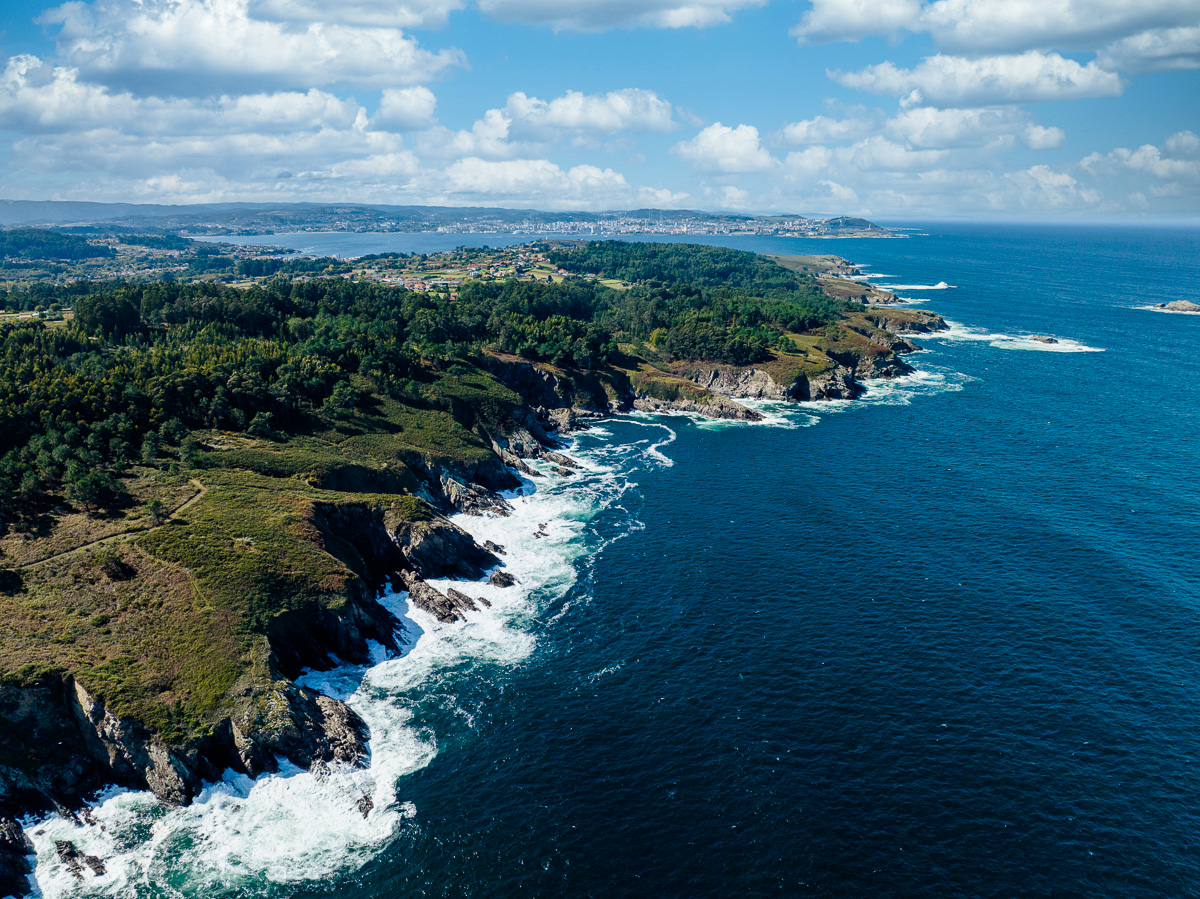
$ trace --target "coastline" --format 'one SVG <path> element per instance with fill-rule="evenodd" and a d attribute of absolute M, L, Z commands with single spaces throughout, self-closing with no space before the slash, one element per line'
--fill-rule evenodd
<path fill-rule="evenodd" d="M 866 392 L 865 380 L 902 378 L 914 372 L 899 356 L 920 349 L 902 334 L 931 334 L 947 327 L 938 315 L 869 307 L 863 314 L 860 330 L 847 329 L 853 345 L 824 353 L 816 376 L 769 366 L 682 365 L 666 375 L 676 383 L 693 385 L 698 394 L 663 395 L 660 381 L 628 384 L 615 398 L 593 388 L 588 405 L 575 405 L 578 395 L 560 371 L 522 361 L 497 358 L 494 373 L 520 393 L 527 403 L 523 417 L 507 432 L 490 435 L 492 450 L 514 480 L 526 486 L 540 467 L 567 485 L 576 474 L 559 438 L 615 414 L 635 410 L 645 414 L 685 414 L 726 421 L 763 422 L 763 414 L 737 401 L 799 403 L 854 400 Z M 370 571 L 391 581 L 393 591 L 382 600 L 365 596 L 348 610 L 358 620 L 351 639 L 304 658 L 319 668 L 322 655 L 335 662 L 350 660 L 359 668 L 392 652 L 401 660 L 413 650 L 406 641 L 417 628 L 424 632 L 451 629 L 505 600 L 483 589 L 485 603 L 451 584 L 482 586 L 472 575 L 491 575 L 506 568 L 500 541 L 481 540 L 459 524 L 460 516 L 509 517 L 527 497 L 506 494 L 497 472 L 467 472 L 430 467 L 424 497 L 450 515 L 447 528 L 417 529 L 336 516 L 329 521 L 368 561 Z M 119 758 L 158 797 L 190 819 L 206 808 L 244 801 L 260 779 L 274 791 L 278 780 L 299 776 L 317 779 L 344 768 L 350 783 L 360 783 L 354 772 L 371 771 L 370 739 L 382 739 L 395 722 L 365 720 L 334 691 L 326 704 L 312 687 L 332 683 L 309 672 L 293 682 L 322 712 L 289 713 L 307 748 L 283 751 L 288 760 L 274 773 L 262 753 L 291 744 L 277 742 L 237 749 L 244 771 L 223 773 L 203 747 L 190 759 L 134 731 L 83 693 L 78 700 L 84 728 L 95 727 L 101 743 L 92 760 L 112 766 Z M 50 818 L 23 819 L 35 842 L 38 872 L 50 867 L 74 884 L 77 877 L 107 878 L 110 859 L 89 850 L 89 841 L 70 839 L 73 828 L 89 828 L 96 807 L 85 801 L 76 809 L 58 802 Z M 371 790 L 362 790 L 347 807 L 366 822 L 375 811 Z M 100 793 L 120 809 L 136 802 L 127 776 L 121 792 L 112 788 Z M 407 613 L 399 617 L 400 633 L 387 633 L 382 621 L 396 617 L 399 595 L 406 595 Z M 9 826 L 9 860 L 19 867 L 23 838 Z M 380 541 L 396 543 L 401 555 L 379 549 Z M 466 581 L 445 581 L 447 571 L 469 576 Z M 394 816 L 402 813 L 388 805 L 379 813 Z M 54 820 L 64 822 L 65 832 L 50 825 Z M 512 587 L 492 582 L 489 587 L 504 590 Z"/>
<path fill-rule="evenodd" d="M 664 450 L 676 437 L 668 418 L 680 415 L 715 426 L 806 426 L 763 416 L 757 420 L 711 418 L 690 410 L 632 411 L 587 421 L 590 427 L 567 435 L 557 452 L 580 466 L 566 474 L 560 465 L 530 456 L 526 461 L 538 476 L 521 475 L 521 487 L 495 494 L 508 508 L 462 510 L 448 517 L 479 545 L 500 545 L 505 568 L 518 580 L 513 587 L 497 587 L 486 579 L 430 578 L 423 584 L 444 596 L 452 590 L 490 600 L 448 622 L 407 591 L 387 591 L 379 599 L 397 618 L 397 652 L 375 645 L 371 662 L 305 673 L 297 682 L 345 703 L 371 727 L 372 752 L 365 767 L 337 762 L 308 770 L 290 764 L 255 778 L 229 771 L 206 785 L 189 806 L 165 806 L 150 793 L 111 787 L 72 814 L 25 818 L 22 823 L 33 844 L 37 888 L 45 898 L 74 895 L 82 881 L 63 858 L 62 844 L 69 843 L 80 856 L 101 861 L 103 876 L 84 866 L 81 875 L 100 889 L 121 891 L 155 876 L 165 844 L 134 840 L 133 834 L 151 820 L 160 832 L 203 839 L 208 857 L 187 863 L 190 896 L 232 885 L 210 866 L 215 860 L 279 884 L 300 884 L 348 872 L 346 859 L 354 857 L 353 869 L 370 863 L 398 830 L 416 819 L 419 809 L 403 798 L 391 799 L 400 780 L 430 764 L 438 756 L 438 738 L 415 723 L 412 695 L 433 688 L 451 671 L 476 671 L 475 677 L 522 665 L 537 650 L 530 624 L 562 601 L 576 582 L 578 560 L 603 548 L 588 544 L 587 521 L 619 502 L 630 486 L 624 468 L 631 453 L 647 464 L 670 467 L 674 464 Z M 850 400 L 819 401 L 749 400 L 756 405 L 776 409 L 783 418 L 809 417 L 809 407 L 839 408 Z M 633 443 L 611 444 L 605 425 L 611 421 L 625 421 L 664 431 Z M 270 847 L 245 842 L 244 834 L 269 829 L 274 841 Z"/>

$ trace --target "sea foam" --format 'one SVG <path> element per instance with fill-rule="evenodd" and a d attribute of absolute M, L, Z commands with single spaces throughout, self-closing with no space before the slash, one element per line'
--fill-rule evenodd
<path fill-rule="evenodd" d="M 348 702 L 367 722 L 371 735 L 368 767 L 337 766 L 306 772 L 283 761 L 279 772 L 254 779 L 229 771 L 186 808 L 170 808 L 145 791 L 109 790 L 91 802 L 91 823 L 76 823 L 57 815 L 23 821 L 36 852 L 35 887 L 46 898 L 93 896 L 147 897 L 280 897 L 292 894 L 298 886 L 352 873 L 386 848 L 406 828 L 420 827 L 421 809 L 404 798 L 403 778 L 428 765 L 438 754 L 441 735 L 415 722 L 415 711 L 425 703 L 452 709 L 461 728 L 474 729 L 477 709 L 459 707 L 462 678 L 494 677 L 496 671 L 523 665 L 537 649 L 535 626 L 542 614 L 565 596 L 577 579 L 579 557 L 591 551 L 584 533 L 590 520 L 632 486 L 620 471 L 621 453 L 577 453 L 585 466 L 571 478 L 549 475 L 506 496 L 513 510 L 508 517 L 456 515 L 451 519 L 481 542 L 490 539 L 505 547 L 505 569 L 517 578 L 517 587 L 500 588 L 481 582 L 431 581 L 438 590 L 451 586 L 493 604 L 449 625 L 410 604 L 406 592 L 388 593 L 381 600 L 397 617 L 401 652 L 392 659 L 378 646 L 377 664 L 306 673 L 300 683 Z M 77 880 L 57 858 L 56 840 L 67 840 L 105 862 L 106 874 Z M 673 430 L 649 447 L 651 453 L 675 439 Z M 602 429 L 595 429 L 588 443 L 603 441 Z"/>
<path fill-rule="evenodd" d="M 1028 335 L 1018 335 L 990 332 L 984 329 L 968 326 L 948 319 L 949 330 L 939 331 L 929 335 L 932 339 L 953 341 L 982 342 L 1000 349 L 1060 353 L 1074 353 L 1105 352 L 1103 348 L 1092 347 L 1071 339 L 1058 337 L 1055 343 L 1047 343 L 1033 339 Z"/>
<path fill-rule="evenodd" d="M 955 285 L 950 285 L 944 281 L 940 281 L 933 285 L 923 284 L 884 284 L 876 285 L 880 288 L 892 291 L 909 290 L 924 291 L 952 289 Z"/>
<path fill-rule="evenodd" d="M 924 367 L 896 378 L 863 379 L 862 384 L 867 392 L 855 399 L 840 399 L 802 402 L 795 405 L 807 413 L 815 415 L 818 421 L 821 415 L 843 413 L 867 406 L 886 405 L 909 405 L 916 398 L 943 393 L 960 391 L 973 379 L 959 372 L 926 363 Z"/>
<path fill-rule="evenodd" d="M 1171 309 L 1163 308 L 1158 305 L 1141 305 L 1134 308 L 1162 313 L 1181 315 L 1200 315 L 1200 311 L 1194 310 Z"/>

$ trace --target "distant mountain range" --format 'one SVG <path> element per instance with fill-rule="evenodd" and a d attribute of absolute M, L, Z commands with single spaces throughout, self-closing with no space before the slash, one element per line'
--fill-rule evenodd
<path fill-rule="evenodd" d="M 795 215 L 756 216 L 685 210 L 646 209 L 599 212 L 568 211 L 556 212 L 502 208 L 289 203 L 285 204 L 240 203 L 176 205 L 0 200 L 0 227 L 34 225 L 64 228 L 103 224 L 116 229 L 207 235 L 250 235 L 310 231 L 458 232 L 551 233 L 586 235 L 614 235 L 628 233 L 698 234 L 726 233 L 785 234 L 816 236 L 891 236 L 891 232 L 862 218 Z"/>

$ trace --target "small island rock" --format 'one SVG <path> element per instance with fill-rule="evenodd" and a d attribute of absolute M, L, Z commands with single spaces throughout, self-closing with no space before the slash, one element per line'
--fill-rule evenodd
<path fill-rule="evenodd" d="M 1184 300 L 1177 300 L 1164 303 L 1157 304 L 1157 308 L 1173 312 L 1189 312 L 1196 313 L 1200 312 L 1200 304 Z"/>

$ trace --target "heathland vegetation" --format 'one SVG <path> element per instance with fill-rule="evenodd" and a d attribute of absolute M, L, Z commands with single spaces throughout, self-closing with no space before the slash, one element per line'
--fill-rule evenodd
<path fill-rule="evenodd" d="M 573 420 L 572 406 L 605 413 L 638 402 L 753 417 L 697 381 L 755 371 L 785 387 L 813 378 L 880 373 L 894 346 L 870 309 L 823 294 L 811 277 L 745 252 L 685 245 L 597 243 L 538 247 L 544 270 L 493 280 L 431 278 L 420 290 L 351 276 L 329 260 L 262 263 L 253 284 L 107 281 L 9 287 L 8 309 L 54 298 L 63 314 L 0 322 L 0 722 L 0 815 L 67 802 L 108 780 L 147 787 L 174 801 L 188 801 L 200 777 L 230 763 L 254 774 L 282 754 L 302 765 L 329 756 L 317 737 L 340 714 L 291 682 L 304 667 L 367 657 L 367 640 L 391 641 L 391 619 L 372 597 L 385 580 L 456 572 L 477 578 L 499 559 L 447 523 L 442 513 L 488 500 L 488 491 L 516 486 L 523 457 L 550 442 L 545 431 Z M 80 714 L 95 722 L 96 733 L 80 735 Z"/>

